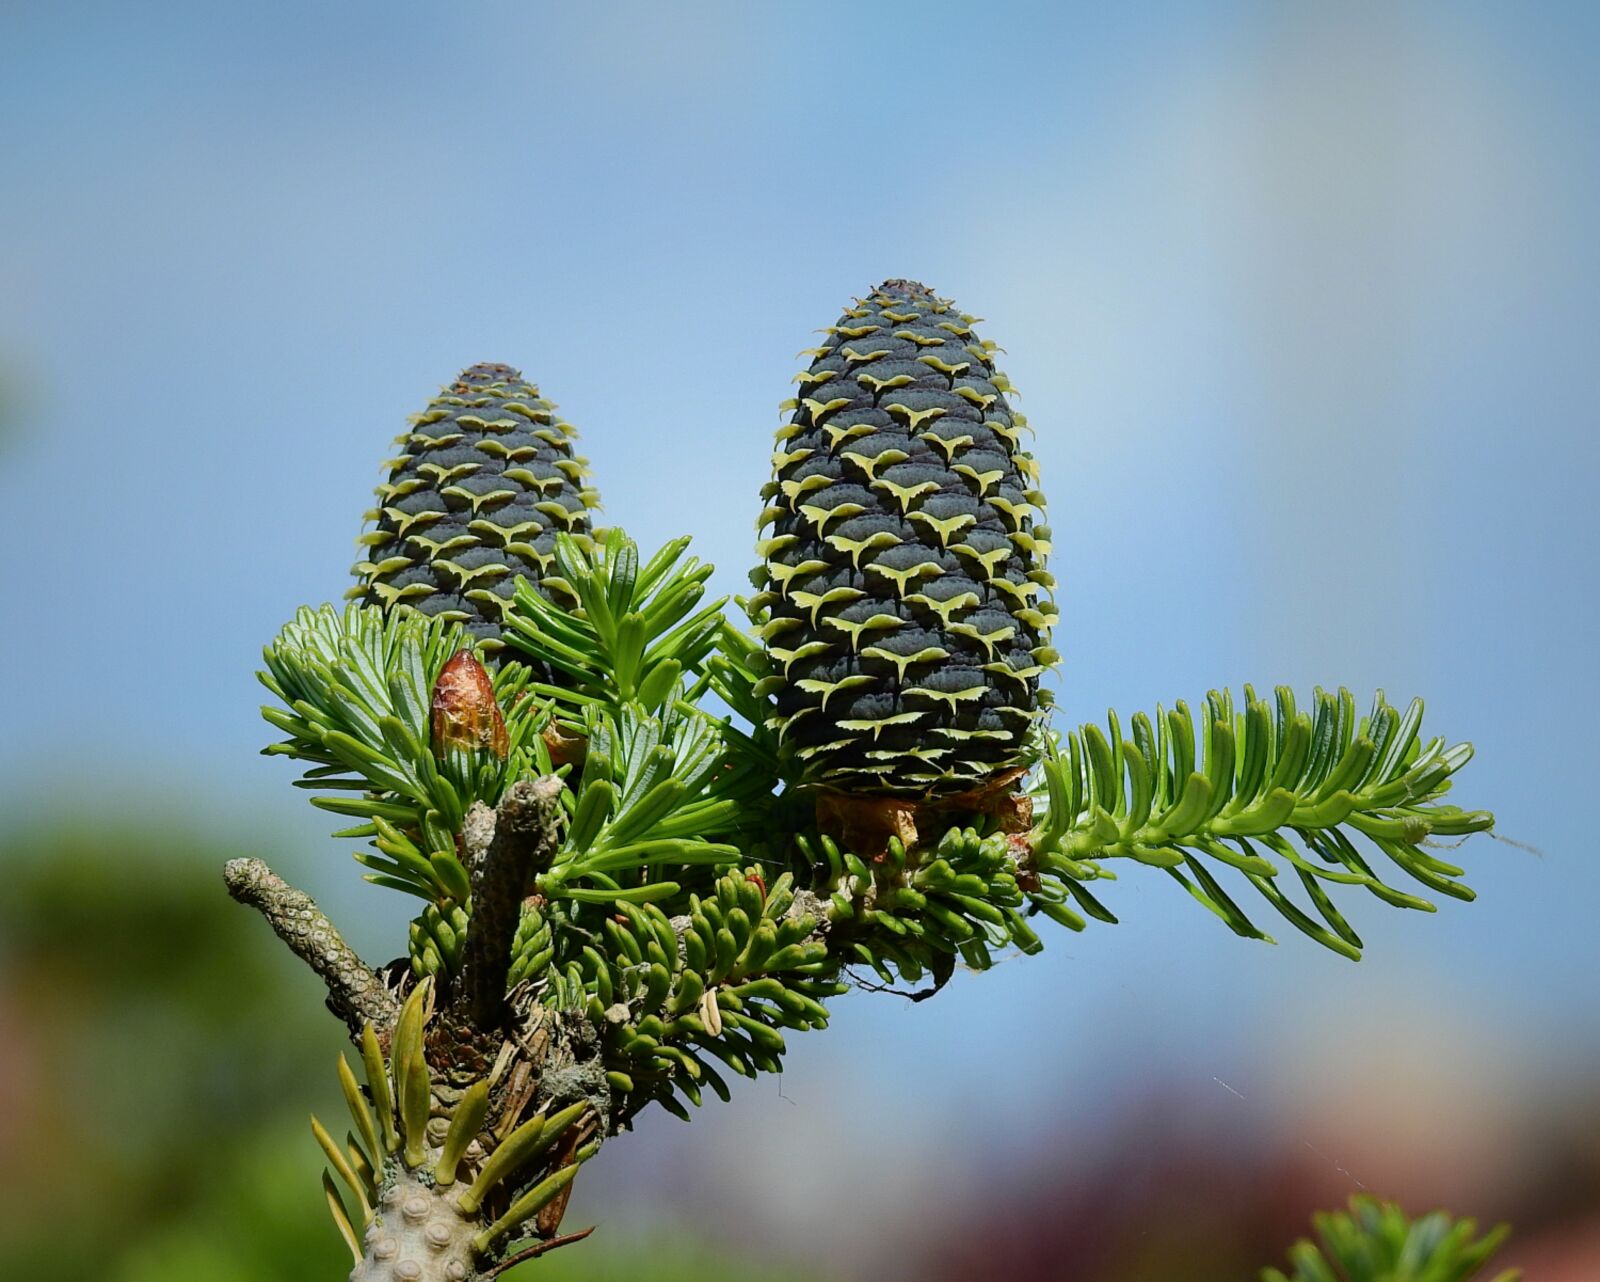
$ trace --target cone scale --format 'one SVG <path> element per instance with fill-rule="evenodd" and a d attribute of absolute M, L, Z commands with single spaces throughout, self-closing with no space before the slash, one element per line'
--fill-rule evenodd
<path fill-rule="evenodd" d="M 365 558 L 352 569 L 360 581 L 349 595 L 386 609 L 404 605 L 463 624 L 490 651 L 500 648 L 500 621 L 518 578 L 528 578 L 561 604 L 573 604 L 568 587 L 555 573 L 553 552 L 557 533 L 587 534 L 598 494 L 587 485 L 586 460 L 573 453 L 574 430 L 518 371 L 503 364 L 478 364 L 466 370 L 411 421 L 413 429 L 395 440 L 403 452 L 388 461 L 389 479 L 376 490 L 379 505 L 366 514 L 377 526 L 360 538 Z"/>
<path fill-rule="evenodd" d="M 891 280 L 840 316 L 802 375 L 790 422 L 779 430 L 758 551 L 764 562 L 751 577 L 760 591 L 750 604 L 767 652 L 766 690 L 777 697 L 773 725 L 812 786 L 859 796 L 943 798 L 982 790 L 1011 772 L 1046 701 L 1038 680 L 1056 659 L 1048 638 L 1056 614 L 1045 559 L 1050 544 L 1034 460 L 1020 445 L 1025 419 L 1007 404 L 1009 383 L 974 330 L 974 319 L 914 281 Z"/>

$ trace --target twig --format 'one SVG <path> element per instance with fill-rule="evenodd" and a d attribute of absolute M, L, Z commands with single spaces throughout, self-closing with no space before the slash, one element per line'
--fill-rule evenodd
<path fill-rule="evenodd" d="M 517 783 L 506 793 L 495 812 L 480 803 L 469 812 L 462 836 L 471 879 L 472 913 L 466 939 L 457 1005 L 477 1028 L 487 1031 L 498 1029 L 504 1018 L 506 980 L 522 902 L 530 891 L 536 873 L 551 862 L 559 842 L 562 811 L 559 800 L 563 784 L 553 775 Z"/>
<path fill-rule="evenodd" d="M 321 977 L 328 991 L 328 1003 L 357 1037 L 367 1021 L 380 1031 L 389 1028 L 397 1016 L 400 1004 L 382 981 L 345 942 L 337 929 L 308 895 L 284 882 L 260 859 L 244 858 L 227 862 L 223 875 L 231 897 L 258 910 L 288 947 Z"/>
<path fill-rule="evenodd" d="M 867 980 L 861 977 L 852 966 L 847 965 L 842 968 L 856 988 L 864 992 L 902 996 L 915 1003 L 929 999 L 941 991 L 950 978 L 949 972 L 935 978 L 935 982 L 931 985 L 917 990 L 909 990 Z"/>
<path fill-rule="evenodd" d="M 589 1114 L 558 1141 L 555 1169 L 559 1169 L 575 1163 L 577 1152 L 595 1135 L 599 1123 L 597 1116 Z M 554 1236 L 558 1231 L 572 1194 L 573 1183 L 569 1182 L 537 1214 L 535 1222 L 539 1234 Z"/>
<path fill-rule="evenodd" d="M 544 1254 L 555 1249 L 575 1243 L 586 1238 L 594 1232 L 596 1226 L 591 1226 L 585 1229 L 538 1243 L 497 1264 L 483 1274 L 484 1279 L 491 1279 L 516 1265 Z"/>

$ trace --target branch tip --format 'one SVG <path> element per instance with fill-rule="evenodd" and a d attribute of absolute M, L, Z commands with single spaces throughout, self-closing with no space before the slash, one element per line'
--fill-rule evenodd
<path fill-rule="evenodd" d="M 355 1037 L 367 1021 L 383 1030 L 391 1026 L 400 1008 L 396 999 L 372 969 L 365 965 L 310 896 L 288 884 L 258 858 L 236 858 L 224 866 L 224 881 L 231 898 L 260 912 L 283 942 L 321 977 L 328 991 L 328 1004 L 344 1021 Z"/>

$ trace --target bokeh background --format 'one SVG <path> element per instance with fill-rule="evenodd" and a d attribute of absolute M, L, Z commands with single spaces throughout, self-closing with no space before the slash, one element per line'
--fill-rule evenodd
<path fill-rule="evenodd" d="M 1036 429 L 1062 580 L 1062 718 L 1081 720 L 1246 681 L 1426 695 L 1434 730 L 1479 744 L 1459 799 L 1495 808 L 1511 844 L 1477 837 L 1460 852 L 1481 899 L 1425 916 L 1344 900 L 1370 951 L 1354 966 L 1293 935 L 1276 948 L 1237 940 L 1157 874 L 1126 873 L 1110 900 L 1123 919 L 955 983 L 933 1004 L 858 993 L 839 1002 L 832 1032 L 792 1038 L 788 1069 L 684 1125 L 651 1117 L 585 1174 L 568 1223 L 601 1225 L 593 1242 L 524 1270 L 548 1278 L 1239 1280 L 1277 1257 L 1311 1211 L 1362 1189 L 1519 1226 L 1511 1260 L 1542 1282 L 1600 1278 L 1600 868 L 1594 848 L 1600 239 L 1600 10 L 1588 5 L 982 4 L 9 4 L 0 13 L 0 508 L 6 556 L 0 709 L 0 1255 L 17 1277 L 125 1282 L 338 1277 L 342 1250 L 324 1216 L 306 1110 L 335 1113 L 339 1028 L 260 923 L 223 897 L 222 860 L 257 853 L 314 893 L 374 960 L 400 952 L 406 901 L 373 888 L 260 748 L 258 649 L 298 604 L 339 598 L 385 446 L 442 381 L 479 359 L 520 364 L 582 429 L 610 519 L 650 545 L 691 530 L 724 591 L 742 591 L 776 410 L 813 330 L 885 276 L 916 276 L 985 318 Z"/>

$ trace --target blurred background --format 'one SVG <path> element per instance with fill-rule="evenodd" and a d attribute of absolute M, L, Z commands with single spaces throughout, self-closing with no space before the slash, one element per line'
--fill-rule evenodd
<path fill-rule="evenodd" d="M 778 406 L 814 330 L 886 276 L 918 277 L 986 319 L 1037 433 L 1062 585 L 1060 715 L 1075 722 L 1248 681 L 1425 695 L 1433 731 L 1479 745 L 1458 800 L 1495 809 L 1509 843 L 1476 837 L 1459 854 L 1481 899 L 1423 916 L 1343 898 L 1369 954 L 1351 965 L 1285 929 L 1279 948 L 1237 940 L 1155 872 L 1127 871 L 1109 898 L 1123 919 L 956 982 L 934 1003 L 852 994 L 828 1035 L 792 1036 L 788 1068 L 684 1125 L 650 1116 L 585 1174 L 567 1221 L 600 1232 L 522 1272 L 547 1279 L 1078 1279 L 1090 1282 L 1244 1279 L 1281 1254 L 1312 1211 L 1364 1190 L 1518 1226 L 1508 1259 L 1544 1282 L 1600 1277 L 1600 872 L 1584 807 L 1594 803 L 1600 248 L 1600 11 L 1588 5 L 544 4 L 129 5 L 11 0 L 0 9 L 0 498 L 7 553 L 0 779 L 0 1256 L 19 1277 L 125 1282 L 339 1277 L 343 1250 L 325 1216 L 306 1111 L 336 1114 L 339 1030 L 311 978 L 220 887 L 225 858 L 256 853 L 315 895 L 373 961 L 400 953 L 409 900 L 362 884 L 350 856 L 260 749 L 258 650 L 298 605 L 339 598 L 388 441 L 459 367 L 485 359 L 519 364 L 584 432 L 608 516 L 649 546 L 691 531 L 724 592 L 742 592 Z"/>

